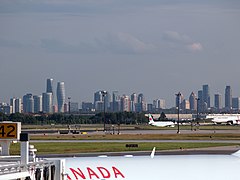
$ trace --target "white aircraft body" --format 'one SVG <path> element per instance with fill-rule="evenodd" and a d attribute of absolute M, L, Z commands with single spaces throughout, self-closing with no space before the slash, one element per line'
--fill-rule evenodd
<path fill-rule="evenodd" d="M 145 156 L 127 157 L 92 157 L 70 158 L 66 159 L 67 180 L 154 180 L 218 180 L 240 180 L 240 175 L 239 171 L 240 167 L 240 151 L 232 155 L 162 155 L 153 157 L 153 158 Z"/>
<path fill-rule="evenodd" d="M 168 127 L 166 126 L 174 127 L 174 123 L 171 121 L 154 121 L 153 117 L 150 113 L 148 116 L 149 120 L 149 125 L 160 127 Z"/>
<path fill-rule="evenodd" d="M 240 115 L 232 115 L 222 114 L 224 115 L 218 114 L 220 115 L 216 114 L 214 115 L 209 115 L 205 117 L 208 119 L 212 119 L 211 121 L 217 124 L 222 124 L 222 123 L 234 125 L 240 124 Z"/>

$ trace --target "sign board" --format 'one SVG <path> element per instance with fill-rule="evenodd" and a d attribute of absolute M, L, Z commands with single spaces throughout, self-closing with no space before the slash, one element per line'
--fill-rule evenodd
<path fill-rule="evenodd" d="M 21 124 L 20 122 L 16 122 L 4 121 L 6 122 L 1 122 L 0 125 L 0 140 L 19 140 L 21 129 Z"/>

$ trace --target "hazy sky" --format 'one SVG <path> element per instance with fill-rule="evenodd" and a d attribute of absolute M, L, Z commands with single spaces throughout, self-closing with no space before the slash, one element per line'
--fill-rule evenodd
<path fill-rule="evenodd" d="M 20 97 L 29 92 L 38 95 L 46 90 L 46 78 L 53 78 L 55 87 L 58 81 L 65 81 L 66 95 L 71 97 L 74 102 L 93 101 L 93 92 L 104 89 L 109 91 L 118 90 L 120 94 L 143 93 L 148 102 L 158 98 L 166 99 L 168 107 L 174 105 L 175 92 L 181 91 L 187 99 L 191 92 L 201 89 L 203 84 L 209 84 L 212 100 L 214 92 L 224 94 L 225 85 L 231 85 L 234 96 L 240 96 L 240 4 L 239 0 L 150 0 L 20 0 L 0 0 L 0 101 L 9 102 L 10 97 Z"/>

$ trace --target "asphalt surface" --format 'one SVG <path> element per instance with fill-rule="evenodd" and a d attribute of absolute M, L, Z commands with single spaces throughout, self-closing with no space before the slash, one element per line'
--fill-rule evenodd
<path fill-rule="evenodd" d="M 226 146 L 222 147 L 217 147 L 205 148 L 185 149 L 171 150 L 167 150 L 157 151 L 156 149 L 155 155 L 207 155 L 205 154 L 212 155 L 230 155 L 240 150 L 240 147 L 238 146 Z M 38 155 L 39 158 L 57 158 L 76 157 L 95 157 L 104 155 L 107 156 L 124 156 L 128 155 L 139 156 L 150 156 L 151 152 L 149 151 L 129 151 L 127 152 L 110 152 L 90 153 L 83 153 L 63 154 L 52 154 Z"/>

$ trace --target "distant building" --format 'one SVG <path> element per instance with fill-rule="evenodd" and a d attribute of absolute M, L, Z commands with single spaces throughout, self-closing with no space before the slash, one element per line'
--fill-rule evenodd
<path fill-rule="evenodd" d="M 214 97 L 214 107 L 217 111 L 218 110 L 222 109 L 222 95 L 220 94 L 215 94 Z"/>
<path fill-rule="evenodd" d="M 15 103 L 15 113 L 21 113 L 22 111 L 22 99 L 20 98 L 16 98 Z"/>
<path fill-rule="evenodd" d="M 42 111 L 45 113 L 53 113 L 53 108 L 52 110 L 53 105 L 52 98 L 53 100 L 52 95 L 52 93 L 48 92 L 50 93 L 43 93 L 42 96 Z"/>
<path fill-rule="evenodd" d="M 210 108 L 210 93 L 209 86 L 207 85 L 203 85 L 203 89 L 202 93 L 203 103 L 205 103 L 207 106 L 207 108 Z"/>
<path fill-rule="evenodd" d="M 130 100 L 129 96 L 123 95 L 121 98 L 121 111 L 126 112 L 124 111 L 129 112 L 130 110 Z"/>
<path fill-rule="evenodd" d="M 33 96 L 34 102 L 34 113 L 37 113 L 42 112 L 42 105 L 43 107 L 42 100 L 42 95 L 38 95 L 40 96 Z"/>
<path fill-rule="evenodd" d="M 70 112 L 76 112 L 74 113 L 79 112 L 79 104 L 76 102 L 70 102 Z"/>
<path fill-rule="evenodd" d="M 91 102 L 82 102 L 82 111 L 85 112 L 89 112 L 93 111 L 94 107 L 93 103 Z"/>
<path fill-rule="evenodd" d="M 15 113 L 16 103 L 16 99 L 15 98 L 11 98 L 10 101 L 10 106 L 12 106 L 12 112 L 10 113 Z"/>
<path fill-rule="evenodd" d="M 226 111 L 230 111 L 232 108 L 232 91 L 231 86 L 226 86 L 225 91 L 225 109 Z"/>
<path fill-rule="evenodd" d="M 57 100 L 58 108 L 58 112 L 64 112 L 65 95 L 65 87 L 64 82 L 58 82 L 57 85 Z"/>
<path fill-rule="evenodd" d="M 198 92 L 198 98 L 199 100 L 197 102 L 198 111 L 201 112 L 205 112 L 206 108 L 205 109 L 205 104 L 203 100 L 203 92 L 204 91 L 200 90 Z"/>
<path fill-rule="evenodd" d="M 177 103 L 175 103 L 176 107 L 180 107 L 181 109 L 181 105 L 184 99 L 184 97 L 182 93 L 180 92 L 178 93 L 181 95 L 176 95 L 176 97 L 175 102 Z"/>
<path fill-rule="evenodd" d="M 232 106 L 233 110 L 237 110 L 237 112 L 240 108 L 240 97 L 234 97 L 236 98 L 232 98 Z"/>
<path fill-rule="evenodd" d="M 120 96 L 118 92 L 119 91 L 113 91 L 112 96 L 112 102 L 110 106 L 112 108 L 109 108 L 113 111 L 111 112 L 119 112 L 120 110 Z"/>
<path fill-rule="evenodd" d="M 166 109 L 166 101 L 163 99 L 155 99 L 157 100 L 153 100 L 153 109 L 158 110 L 162 109 Z"/>
<path fill-rule="evenodd" d="M 33 95 L 30 93 L 29 93 L 23 96 L 23 109 L 24 113 L 33 113 L 34 111 L 34 104 Z"/>
<path fill-rule="evenodd" d="M 46 90 L 47 93 L 53 93 L 53 79 L 47 79 L 47 83 Z"/>
<path fill-rule="evenodd" d="M 197 110 L 197 97 L 195 93 L 193 92 L 192 92 L 189 97 L 190 109 L 190 110 L 194 111 Z"/>
<path fill-rule="evenodd" d="M 189 100 L 184 99 L 181 104 L 182 111 L 183 110 L 189 110 L 190 108 L 190 104 Z"/>

